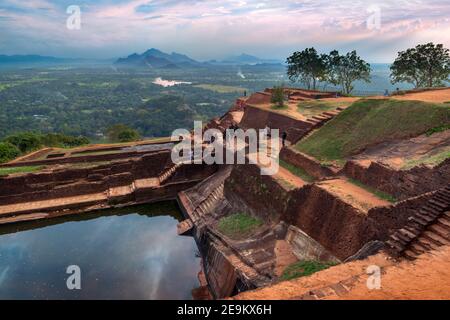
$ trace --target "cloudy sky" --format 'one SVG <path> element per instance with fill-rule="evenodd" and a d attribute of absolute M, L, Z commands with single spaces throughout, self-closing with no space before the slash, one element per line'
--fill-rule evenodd
<path fill-rule="evenodd" d="M 378 1 L 356 0 L 188 0 L 99 0 L 93 1 L 71 0 L 0 0 L 0 54 L 38 54 L 68 57 L 111 58 L 144 51 L 152 47 L 167 51 L 181 52 L 200 60 L 225 57 L 244 52 L 262 57 L 283 59 L 294 50 L 300 50 L 308 46 L 314 46 L 321 51 L 327 51 L 335 48 L 343 51 L 355 49 L 367 60 L 373 62 L 389 62 L 396 56 L 396 52 L 417 44 L 432 41 L 450 47 L 450 6 L 447 0 L 382 0 Z M 81 29 L 67 29 L 67 8 L 73 4 L 81 8 Z"/>

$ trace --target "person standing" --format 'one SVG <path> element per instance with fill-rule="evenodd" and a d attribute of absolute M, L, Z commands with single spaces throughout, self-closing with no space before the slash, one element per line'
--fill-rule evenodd
<path fill-rule="evenodd" d="M 286 131 L 283 131 L 282 134 L 282 146 L 285 147 L 287 136 L 287 135 Z"/>

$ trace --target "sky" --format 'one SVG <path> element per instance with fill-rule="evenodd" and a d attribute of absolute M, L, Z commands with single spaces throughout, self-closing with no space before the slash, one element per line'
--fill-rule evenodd
<path fill-rule="evenodd" d="M 327 52 L 334 49 L 344 52 L 355 50 L 368 62 L 391 62 L 400 50 L 427 42 L 443 43 L 446 47 L 450 47 L 450 6 L 447 0 L 382 0 L 378 1 L 364 0 L 189 0 L 100 0 L 92 1 L 70 0 L 0 0 L 0 54 L 35 54 L 68 57 L 107 59 L 126 56 L 134 52 L 141 53 L 152 47 L 168 52 L 174 51 L 186 54 L 198 60 L 220 59 L 243 53 L 251 54 L 263 58 L 284 59 L 293 52 L 313 46 L 321 52 Z M 73 11 L 68 10 L 69 6 L 78 6 L 80 10 L 79 20 Z M 80 21 L 80 28 L 73 27 L 77 21 Z"/>

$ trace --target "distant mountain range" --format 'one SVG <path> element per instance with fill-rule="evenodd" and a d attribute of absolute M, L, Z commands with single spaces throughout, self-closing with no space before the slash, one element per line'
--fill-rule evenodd
<path fill-rule="evenodd" d="M 49 56 L 31 55 L 0 55 L 0 64 L 13 64 L 18 63 L 16 64 L 33 63 L 55 63 L 71 61 L 73 59 L 69 59 L 59 58 Z"/>
<path fill-rule="evenodd" d="M 229 57 L 223 60 L 212 60 L 204 62 L 200 62 L 184 54 L 174 52 L 169 54 L 157 49 L 153 48 L 141 54 L 134 53 L 125 58 L 120 58 L 115 61 L 113 65 L 128 67 L 147 67 L 159 69 L 171 69 L 194 68 L 202 67 L 205 68 L 213 66 L 228 66 L 232 65 L 239 66 L 255 66 L 253 67 L 272 65 L 281 65 L 282 61 L 267 59 L 263 59 L 250 55 L 244 53 L 240 55 Z M 0 55 L 0 66 L 22 66 L 42 64 L 57 64 L 68 63 L 72 64 L 87 63 L 96 63 L 103 64 L 112 62 L 115 60 L 94 60 L 70 58 L 62 58 L 50 56 L 32 55 Z"/>
<path fill-rule="evenodd" d="M 270 64 L 281 64 L 281 62 L 276 60 L 267 60 L 246 54 L 242 54 L 237 56 L 233 56 L 221 61 L 213 60 L 202 62 L 197 61 L 191 58 L 186 55 L 174 52 L 170 54 L 166 53 L 154 48 L 152 48 L 141 54 L 134 53 L 125 58 L 121 58 L 116 61 L 114 65 L 123 66 L 131 66 L 136 67 L 145 66 L 155 68 L 175 69 L 180 68 L 205 67 L 216 65 L 247 65 Z"/>
<path fill-rule="evenodd" d="M 134 53 L 125 58 L 119 58 L 114 64 L 121 66 L 133 66 L 137 67 L 141 66 L 145 66 L 153 68 L 164 68 L 175 69 L 185 67 L 197 67 L 203 64 L 183 54 L 175 53 L 168 54 L 157 49 L 153 48 L 148 50 L 141 54 Z"/>

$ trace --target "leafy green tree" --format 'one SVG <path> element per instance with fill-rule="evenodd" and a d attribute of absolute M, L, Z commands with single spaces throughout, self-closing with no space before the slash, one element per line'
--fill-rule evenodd
<path fill-rule="evenodd" d="M 83 136 L 76 137 L 68 135 L 57 133 L 47 133 L 49 134 L 44 134 L 40 136 L 41 144 L 46 146 L 53 147 L 59 147 L 70 148 L 85 145 L 90 143 L 89 139 Z"/>
<path fill-rule="evenodd" d="M 135 141 L 140 139 L 140 134 L 134 129 L 122 124 L 117 124 L 112 126 L 107 130 L 107 134 L 108 138 L 111 142 L 128 142 Z"/>
<path fill-rule="evenodd" d="M 9 143 L 15 146 L 23 153 L 29 152 L 32 151 L 39 149 L 42 145 L 39 135 L 35 133 L 29 132 L 22 132 L 8 137 L 3 141 Z"/>
<path fill-rule="evenodd" d="M 8 162 L 8 161 L 12 160 L 20 155 L 20 150 L 14 145 L 10 143 L 4 142 L 0 142 L 0 163 Z"/>
<path fill-rule="evenodd" d="M 440 44 L 427 43 L 427 44 L 418 45 L 414 48 L 410 48 L 405 51 L 398 52 L 398 56 L 390 68 L 391 70 L 391 83 L 405 82 L 413 84 L 416 88 L 421 87 L 429 87 L 442 86 L 444 81 L 447 81 L 450 74 L 450 60 L 449 49 L 445 48 Z"/>
<path fill-rule="evenodd" d="M 342 88 L 342 92 L 346 94 L 350 94 L 354 88 L 353 83 L 356 81 L 361 80 L 366 82 L 370 82 L 370 75 L 371 69 L 370 64 L 361 59 L 354 50 L 344 55 L 340 55 L 337 50 L 333 50 L 326 57 L 326 75 L 327 81 Z"/>
<path fill-rule="evenodd" d="M 294 52 L 291 56 L 287 58 L 287 62 L 288 66 L 287 72 L 289 79 L 293 82 L 297 81 L 301 82 L 309 89 L 315 90 L 316 88 L 317 81 L 322 81 L 326 78 L 327 70 L 326 59 L 326 55 L 321 54 L 321 55 L 318 54 L 315 48 L 311 47 L 299 52 Z"/>
<path fill-rule="evenodd" d="M 282 85 L 278 86 L 274 86 L 272 90 L 271 102 L 274 103 L 277 108 L 283 108 L 284 106 L 284 98 L 285 100 L 284 93 L 284 86 Z"/>

